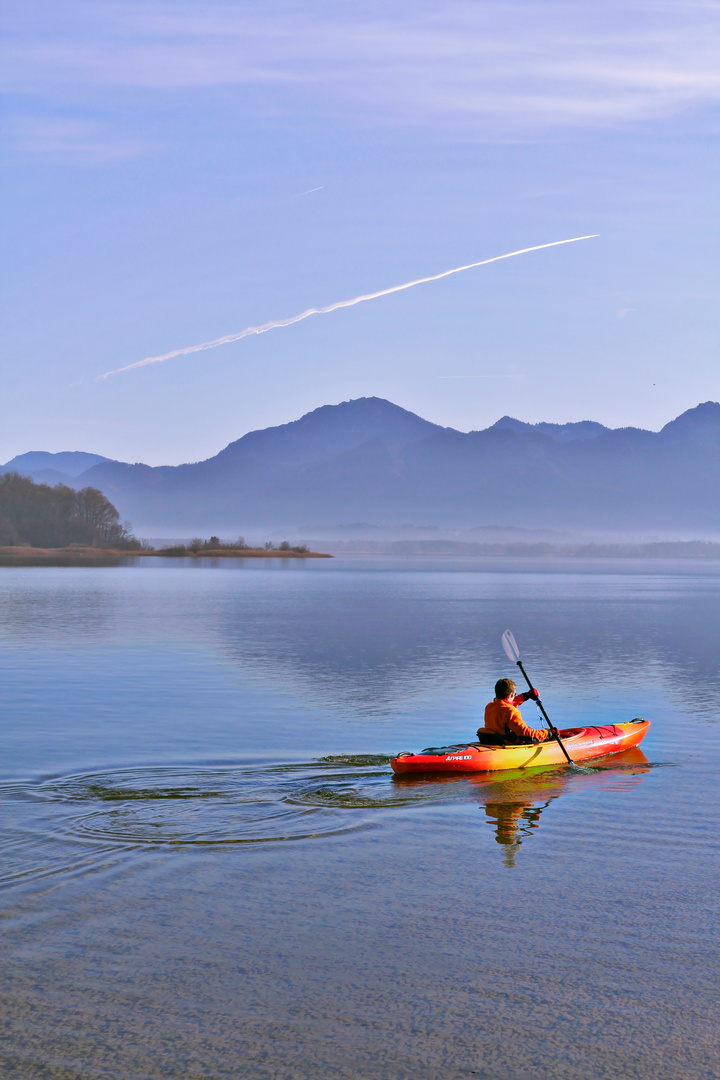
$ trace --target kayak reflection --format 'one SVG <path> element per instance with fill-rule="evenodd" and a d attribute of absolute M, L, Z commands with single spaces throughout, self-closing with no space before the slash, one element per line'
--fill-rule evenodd
<path fill-rule="evenodd" d="M 529 770 L 519 774 L 505 774 L 498 783 L 491 783 L 478 793 L 484 808 L 486 820 L 494 829 L 496 842 L 504 848 L 503 859 L 506 866 L 513 867 L 522 843 L 538 829 L 542 812 L 566 790 L 585 780 L 566 769 L 546 771 L 537 770 L 529 776 Z M 592 773 L 599 778 L 606 774 L 615 772 L 637 776 L 649 771 L 649 760 L 641 749 L 633 748 L 606 760 L 593 763 Z"/>
<path fill-rule="evenodd" d="M 573 778 L 568 769 L 549 768 L 530 771 L 516 771 L 503 774 L 501 779 L 486 784 L 476 792 L 484 807 L 486 821 L 494 828 L 496 842 L 504 847 L 503 860 L 506 866 L 513 867 L 521 845 L 539 826 L 540 816 L 545 809 L 568 788 Z M 645 759 L 644 752 L 634 749 L 625 754 L 639 754 Z"/>
<path fill-rule="evenodd" d="M 650 761 L 640 748 L 635 747 L 607 758 L 593 761 L 583 776 L 565 768 L 554 766 L 475 775 L 471 778 L 436 774 L 432 777 L 417 778 L 394 776 L 395 784 L 418 784 L 435 785 L 451 783 L 463 783 L 469 786 L 472 798 L 476 798 L 485 814 L 485 822 L 494 829 L 496 842 L 503 848 L 503 861 L 506 866 L 513 868 L 521 845 L 539 828 L 541 815 L 555 799 L 566 792 L 588 784 L 605 783 L 613 778 L 638 777 L 650 771 Z"/>

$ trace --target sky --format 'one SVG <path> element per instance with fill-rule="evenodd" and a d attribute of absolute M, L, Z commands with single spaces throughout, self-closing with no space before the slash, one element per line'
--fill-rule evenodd
<path fill-rule="evenodd" d="M 718 352 L 718 102 L 720 98 L 720 2 L 644 0 L 535 0 L 282 2 L 3 0 L 2 322 L 3 332 L 0 462 L 30 450 L 84 450 L 123 460 L 173 464 L 208 457 L 247 431 L 293 420 L 317 406 L 362 396 L 379 395 L 440 424 L 476 431 L 507 413 L 529 422 L 591 420 L 657 429 L 684 410 L 720 395 Z M 596 232 L 598 238 L 529 253 L 206 350 L 100 379 L 106 372 L 276 320 L 523 248 Z"/>

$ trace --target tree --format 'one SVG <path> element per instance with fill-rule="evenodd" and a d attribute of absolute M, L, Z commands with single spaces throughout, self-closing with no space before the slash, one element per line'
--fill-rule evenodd
<path fill-rule="evenodd" d="M 127 526 L 120 525 L 118 512 L 111 502 L 97 488 L 87 487 L 76 493 L 75 514 L 87 527 L 93 541 L 109 547 L 121 546 L 129 539 Z"/>
<path fill-rule="evenodd" d="M 111 502 L 97 489 L 89 487 L 78 491 L 60 483 L 54 487 L 45 484 L 35 484 L 32 480 L 17 473 L 7 473 L 0 476 L 0 545 L 27 545 L 52 548 L 78 544 L 112 548 L 135 549 L 140 546 L 127 525 L 120 524 L 118 512 Z"/>

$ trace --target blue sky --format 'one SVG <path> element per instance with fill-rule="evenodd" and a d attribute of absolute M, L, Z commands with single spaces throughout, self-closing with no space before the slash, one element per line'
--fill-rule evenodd
<path fill-rule="evenodd" d="M 590 419 L 655 428 L 700 401 L 720 398 L 718 354 L 717 106 L 720 95 L 720 4 L 713 2 L 513 2 L 217 3 L 18 1 L 4 4 L 4 346 L 0 462 L 29 449 L 86 450 L 159 465 L 206 457 L 250 429 L 286 422 L 321 404 L 376 393 L 441 424 L 477 430 L 507 412 L 527 421 Z M 526 255 L 208 351 L 97 381 L 97 375 L 142 359 L 519 248 L 597 231 L 599 239 Z"/>

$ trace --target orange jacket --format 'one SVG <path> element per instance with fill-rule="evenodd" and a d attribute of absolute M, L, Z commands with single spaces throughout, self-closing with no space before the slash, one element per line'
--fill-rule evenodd
<path fill-rule="evenodd" d="M 523 720 L 518 707 L 507 699 L 502 700 L 496 698 L 486 706 L 484 717 L 484 727 L 488 731 L 505 736 L 508 731 L 512 734 L 541 741 L 547 740 L 551 733 L 545 729 L 531 729 Z"/>

